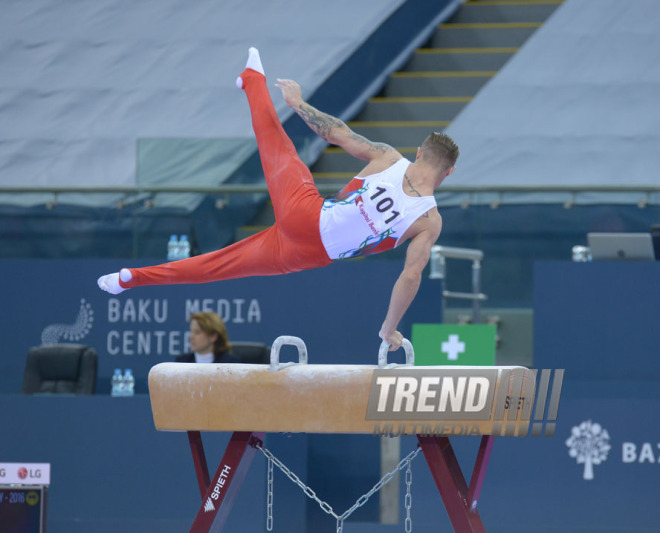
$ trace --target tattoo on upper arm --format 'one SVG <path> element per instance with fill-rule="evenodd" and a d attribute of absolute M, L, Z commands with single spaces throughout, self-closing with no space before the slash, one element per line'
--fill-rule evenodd
<path fill-rule="evenodd" d="M 356 144 L 362 145 L 363 149 L 371 153 L 385 154 L 392 149 L 389 145 L 370 141 L 363 136 L 351 130 L 346 125 L 343 121 L 320 111 L 310 105 L 305 103 L 299 107 L 296 111 L 303 120 L 321 137 L 326 141 L 331 142 L 332 130 L 346 128 L 350 133 L 350 140 Z M 393 163 L 398 159 L 393 159 Z"/>
<path fill-rule="evenodd" d="M 385 154 L 389 149 L 390 151 L 390 146 L 384 143 L 379 143 L 373 142 L 369 140 L 363 136 L 355 132 L 351 131 L 351 139 L 356 142 L 362 144 L 366 147 L 368 151 L 373 153 L 376 152 L 381 154 Z"/>

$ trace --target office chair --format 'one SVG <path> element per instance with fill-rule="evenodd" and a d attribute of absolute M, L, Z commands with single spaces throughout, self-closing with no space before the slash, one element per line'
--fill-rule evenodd
<path fill-rule="evenodd" d="M 95 389 L 97 372 L 98 356 L 95 350 L 87 346 L 76 344 L 57 344 L 34 347 L 29 350 L 27 358 L 22 389 L 23 394 L 53 393 L 74 394 L 93 394 Z"/>
<path fill-rule="evenodd" d="M 240 342 L 231 341 L 233 354 L 239 359 L 239 363 L 252 364 L 270 364 L 270 346 L 261 343 L 253 342 Z"/>

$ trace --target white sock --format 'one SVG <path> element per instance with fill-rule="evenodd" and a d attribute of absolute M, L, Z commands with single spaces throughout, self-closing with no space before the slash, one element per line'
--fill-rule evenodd
<path fill-rule="evenodd" d="M 113 273 L 100 277 L 97 282 L 100 289 L 115 295 L 120 293 L 127 289 L 120 286 L 119 282 L 120 276 L 122 282 L 126 283 L 131 281 L 132 275 L 129 269 L 123 269 L 118 273 Z"/>
<path fill-rule="evenodd" d="M 97 282 L 99 288 L 111 294 L 115 295 L 120 293 L 126 290 L 119 285 L 119 273 L 113 273 L 100 277 Z"/>
<path fill-rule="evenodd" d="M 265 76 L 265 74 L 260 58 L 259 52 L 255 47 L 250 47 L 248 54 L 248 59 L 245 68 L 249 68 L 258 72 Z M 242 89 L 243 85 L 243 81 L 240 76 L 236 79 L 236 84 L 239 89 Z"/>
<path fill-rule="evenodd" d="M 259 52 L 257 48 L 251 47 L 248 53 L 248 59 L 246 64 L 246 68 L 249 68 L 258 72 L 265 76 L 265 73 L 261 62 Z"/>

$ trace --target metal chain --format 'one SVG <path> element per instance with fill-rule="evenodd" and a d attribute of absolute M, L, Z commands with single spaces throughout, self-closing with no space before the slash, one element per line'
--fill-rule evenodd
<path fill-rule="evenodd" d="M 255 446 L 269 459 L 292 481 L 300 487 L 307 496 L 317 502 L 323 511 L 331 515 L 338 521 L 340 517 L 335 513 L 330 505 L 319 499 L 314 491 L 300 480 L 297 475 L 290 470 L 267 449 L 263 447 L 259 442 Z"/>
<path fill-rule="evenodd" d="M 256 443 L 256 448 L 262 451 L 268 460 L 274 464 L 292 481 L 301 488 L 306 495 L 317 503 L 323 511 L 332 516 L 337 520 L 337 533 L 342 533 L 343 529 L 343 522 L 356 510 L 367 502 L 372 495 L 380 490 L 400 471 L 406 468 L 406 482 L 408 487 L 405 502 L 407 511 L 406 526 L 406 532 L 410 533 L 412 530 L 410 515 L 410 510 L 412 503 L 410 490 L 412 481 L 412 475 L 411 462 L 420 452 L 422 448 L 417 448 L 400 461 L 395 469 L 391 472 L 387 474 L 378 482 L 374 486 L 370 491 L 360 497 L 352 507 L 340 515 L 337 515 L 329 504 L 321 500 L 312 489 L 303 483 L 298 476 L 289 469 L 267 449 L 260 443 Z"/>
<path fill-rule="evenodd" d="M 274 497 L 273 482 L 273 462 L 270 458 L 268 461 L 268 467 L 267 482 L 268 486 L 267 507 L 267 523 L 266 527 L 267 531 L 273 531 L 273 501 Z"/>
<path fill-rule="evenodd" d="M 412 496 L 411 492 L 412 480 L 412 474 L 411 463 L 410 458 L 407 462 L 406 478 L 405 479 L 407 487 L 407 490 L 405 498 L 406 517 L 405 522 L 405 533 L 412 533 L 411 509 L 412 505 Z"/>

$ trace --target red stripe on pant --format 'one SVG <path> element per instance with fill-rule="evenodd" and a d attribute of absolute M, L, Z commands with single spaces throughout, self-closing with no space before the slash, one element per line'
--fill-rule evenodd
<path fill-rule="evenodd" d="M 293 144 L 286 134 L 277 116 L 267 89 L 265 77 L 254 70 L 246 69 L 241 75 L 251 111 L 253 127 L 256 136 L 262 164 L 275 214 L 276 222 L 273 226 L 257 234 L 217 251 L 182 260 L 149 267 L 130 269 L 133 277 L 129 283 L 119 282 L 123 288 L 151 285 L 191 283 L 201 283 L 246 277 L 276 275 L 325 266 L 331 263 L 320 238 L 319 218 L 323 200 L 315 186 L 310 171 L 299 158 Z"/>

